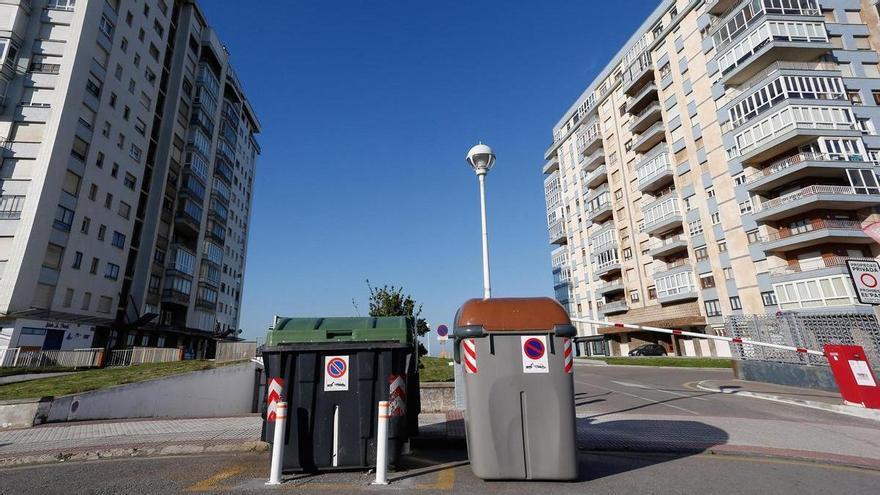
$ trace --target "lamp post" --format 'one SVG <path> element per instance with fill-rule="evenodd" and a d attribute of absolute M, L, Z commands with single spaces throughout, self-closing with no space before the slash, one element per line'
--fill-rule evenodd
<path fill-rule="evenodd" d="M 484 299 L 489 299 L 491 295 L 488 242 L 485 188 L 485 178 L 488 172 L 495 163 L 495 155 L 491 148 L 484 144 L 480 143 L 470 149 L 467 155 L 467 161 L 476 173 L 479 183 L 480 191 L 482 233 L 483 278 L 484 292 Z"/>

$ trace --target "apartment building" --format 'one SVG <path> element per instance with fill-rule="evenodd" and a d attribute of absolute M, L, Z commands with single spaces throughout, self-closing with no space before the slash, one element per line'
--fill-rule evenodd
<path fill-rule="evenodd" d="M 191 356 L 203 355 L 213 340 L 237 335 L 256 159 L 261 151 L 255 137 L 261 128 L 230 63 L 230 55 L 193 0 L 0 0 L 0 127 L 2 158 L 0 181 L 0 347 L 56 349 L 147 346 L 181 347 Z"/>
<path fill-rule="evenodd" d="M 880 143 L 876 130 L 880 121 L 880 25 L 876 0 L 664 0 L 557 123 L 543 169 L 552 266 L 557 297 L 574 315 L 713 333 L 723 333 L 726 319 L 785 311 L 863 312 L 871 309 L 858 304 L 844 261 L 853 258 L 878 258 L 880 247 L 862 231 L 862 226 L 878 220 Z M 622 329 L 580 325 L 579 352 L 622 354 L 645 342 L 657 342 L 679 355 L 726 354 L 729 350 L 704 340 L 696 341 Z"/>

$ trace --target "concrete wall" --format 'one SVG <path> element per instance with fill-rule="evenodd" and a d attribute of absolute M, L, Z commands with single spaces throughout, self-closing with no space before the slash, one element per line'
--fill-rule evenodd
<path fill-rule="evenodd" d="M 45 417 L 37 419 L 34 423 L 126 418 L 197 417 L 214 417 L 247 414 L 252 413 L 255 378 L 255 364 L 249 362 L 143 382 L 80 394 L 56 398 L 52 402 Z"/>
<path fill-rule="evenodd" d="M 839 392 L 830 368 L 823 366 L 811 366 L 783 363 L 733 360 L 734 374 L 738 379 L 776 384 L 781 385 Z"/>
<path fill-rule="evenodd" d="M 451 411 L 456 409 L 456 387 L 454 383 L 421 383 L 420 389 L 421 412 L 425 413 L 442 412 Z"/>

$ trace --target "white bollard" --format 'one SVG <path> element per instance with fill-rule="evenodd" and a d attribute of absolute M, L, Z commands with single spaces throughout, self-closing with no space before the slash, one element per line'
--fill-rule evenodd
<path fill-rule="evenodd" d="M 373 485 L 387 485 L 387 467 L 388 419 L 389 421 L 388 409 L 389 403 L 386 401 L 380 401 L 378 407 L 377 447 L 376 470 L 376 478 Z"/>
<path fill-rule="evenodd" d="M 287 414 L 287 402 L 276 402 L 276 414 L 272 455 L 270 473 L 270 478 L 266 485 L 280 485 L 282 482 L 281 475 L 282 473 L 284 441 L 284 433 Z"/>

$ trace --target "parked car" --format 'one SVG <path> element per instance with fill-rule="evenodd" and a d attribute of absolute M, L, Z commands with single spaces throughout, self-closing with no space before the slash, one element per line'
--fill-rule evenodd
<path fill-rule="evenodd" d="M 656 344 L 645 344 L 634 349 L 629 352 L 629 356 L 666 356 L 667 354 L 665 348 L 660 345 Z"/>

